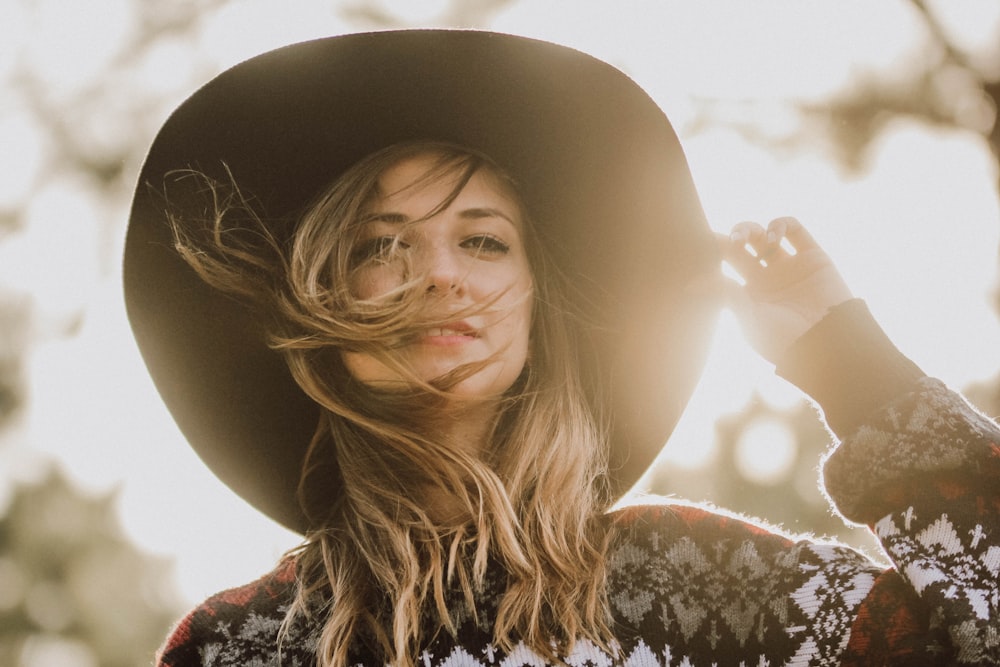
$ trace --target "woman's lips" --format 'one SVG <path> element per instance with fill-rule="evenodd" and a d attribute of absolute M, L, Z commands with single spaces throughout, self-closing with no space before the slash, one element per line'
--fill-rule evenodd
<path fill-rule="evenodd" d="M 421 340 L 421 342 L 434 345 L 454 345 L 467 343 L 478 338 L 478 334 L 476 330 L 468 324 L 460 322 L 439 327 L 429 328 Z"/>

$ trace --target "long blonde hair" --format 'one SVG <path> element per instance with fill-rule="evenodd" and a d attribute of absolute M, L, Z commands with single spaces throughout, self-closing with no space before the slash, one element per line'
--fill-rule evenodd
<path fill-rule="evenodd" d="M 607 648 L 612 641 L 604 586 L 606 531 L 602 515 L 608 503 L 604 430 L 586 401 L 574 358 L 578 350 L 558 274 L 549 263 L 522 204 L 525 239 L 534 285 L 529 362 L 506 396 L 486 450 L 479 455 L 436 437 L 433 419 L 453 383 L 482 367 L 460 368 L 439 381 L 413 382 L 410 391 L 383 392 L 354 380 L 343 366 L 341 351 L 365 351 L 404 372 L 392 350 L 413 333 L 421 295 L 405 286 L 388 299 L 360 301 L 351 292 L 352 253 L 358 241 L 359 220 L 378 193 L 378 178 L 386 169 L 409 157 L 428 154 L 436 159 L 424 179 L 457 178 L 457 186 L 437 210 L 444 210 L 475 173 L 484 173 L 513 197 L 517 186 L 487 156 L 457 146 L 426 142 L 392 146 L 369 156 L 341 176 L 300 218 L 289 241 L 279 238 L 235 186 L 212 183 L 213 211 L 204 225 L 183 217 L 172 218 L 178 251 L 212 286 L 250 302 L 266 316 L 271 345 L 282 354 L 299 386 L 323 408 L 302 473 L 299 499 L 312 526 L 302 546 L 289 555 L 297 562 L 298 588 L 281 633 L 284 638 L 297 620 L 322 621 L 317 656 L 319 666 L 347 667 L 354 645 L 377 651 L 385 663 L 413 667 L 419 650 L 439 632 L 456 633 L 463 618 L 479 623 L 477 596 L 485 588 L 488 567 L 499 566 L 505 575 L 493 628 L 495 645 L 509 651 L 518 640 L 547 659 L 558 661 L 580 637 Z M 445 495 L 460 512 L 444 521 L 428 509 L 428 490 Z M 448 591 L 459 590 L 461 610 L 448 605 Z"/>

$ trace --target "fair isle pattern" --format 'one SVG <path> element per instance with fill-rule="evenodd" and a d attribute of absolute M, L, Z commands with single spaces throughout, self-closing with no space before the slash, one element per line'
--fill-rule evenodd
<path fill-rule="evenodd" d="M 755 525 L 692 507 L 642 508 L 637 515 L 626 519 L 634 524 L 629 540 L 611 554 L 609 582 L 612 608 L 619 622 L 669 658 L 665 665 L 729 664 L 836 665 L 849 639 L 851 622 L 880 570 L 859 554 L 842 546 L 807 542 L 794 543 Z"/>
<path fill-rule="evenodd" d="M 895 401 L 846 439 L 827 459 L 824 466 L 824 481 L 827 492 L 843 515 L 854 522 L 870 524 L 894 509 L 878 502 L 879 487 L 920 474 L 936 474 L 946 471 L 960 471 L 969 478 L 1000 478 L 1000 440 L 995 423 L 972 406 L 961 396 L 947 389 L 938 379 L 923 378 L 916 392 Z"/>
<path fill-rule="evenodd" d="M 753 524 L 692 507 L 632 507 L 613 516 L 618 532 L 610 557 L 609 585 L 619 634 L 614 656 L 583 640 L 564 659 L 567 665 L 651 667 L 773 665 L 808 666 L 835 665 L 849 638 L 851 621 L 879 571 L 855 551 L 839 546 L 790 541 Z M 176 667 L 303 666 L 311 664 L 319 625 L 299 626 L 285 644 L 280 664 L 275 639 L 292 593 L 294 563 L 288 563 L 260 581 L 210 599 L 180 624 L 160 663 Z M 507 654 L 494 647 L 490 633 L 468 621 L 460 627 L 458 637 L 440 636 L 418 656 L 421 667 L 513 667 L 546 665 L 544 659 L 521 643 Z M 491 618 L 497 591 L 487 589 L 480 600 L 487 618 Z M 380 661 L 359 654 L 358 665 L 379 666 Z"/>
<path fill-rule="evenodd" d="M 219 619 L 215 628 L 216 640 L 204 644 L 200 649 L 200 665 L 215 667 L 227 667 L 261 665 L 271 665 L 285 667 L 306 667 L 314 664 L 315 642 L 299 640 L 298 647 L 308 647 L 307 651 L 283 651 L 279 662 L 275 640 L 283 620 L 285 608 L 279 607 L 276 614 L 249 613 L 245 617 L 236 619 Z"/>
<path fill-rule="evenodd" d="M 563 661 L 573 667 L 749 667 L 861 665 L 1000 665 L 1000 483 L 1000 432 L 994 424 L 936 382 L 924 382 L 920 390 L 895 401 L 847 440 L 828 462 L 826 472 L 834 498 L 851 518 L 888 508 L 870 519 L 896 569 L 885 572 L 846 546 L 791 540 L 756 524 L 693 506 L 633 507 L 611 515 L 613 538 L 609 554 L 608 588 L 616 634 L 615 656 L 581 640 Z M 294 589 L 294 562 L 287 561 L 259 581 L 212 597 L 182 620 L 161 651 L 160 667 L 304 667 L 314 664 L 320 619 L 295 628 L 280 652 L 275 639 Z M 455 637 L 442 632 L 417 656 L 420 667 L 542 667 L 546 661 L 521 643 L 507 654 L 494 647 L 491 625 L 504 573 L 491 570 L 479 601 L 481 628 L 466 613 Z M 356 664 L 381 667 L 383 661 L 352 646 Z"/>
<path fill-rule="evenodd" d="M 788 665 L 837 665 L 850 637 L 851 622 L 857 609 L 874 585 L 877 572 L 868 562 L 861 564 L 844 556 L 843 549 L 825 545 L 807 546 L 819 558 L 822 564 L 803 565 L 804 569 L 814 571 L 804 586 L 794 592 L 792 598 L 810 621 L 810 625 L 800 631 L 804 633 L 811 631 L 800 644 L 796 655 L 789 661 Z M 789 632 L 794 636 L 800 628 L 790 628 Z"/>
<path fill-rule="evenodd" d="M 995 527 L 982 523 L 983 515 L 953 513 L 942 515 L 911 505 L 904 512 L 888 515 L 876 524 L 875 530 L 902 575 L 931 608 L 933 622 L 947 628 L 952 642 L 957 648 L 959 661 L 965 664 L 1000 664 L 1000 547 L 996 542 Z M 959 490 L 935 488 L 934 492 L 955 493 Z M 994 494 L 993 503 L 1000 506 Z"/>
<path fill-rule="evenodd" d="M 593 644 L 587 641 L 580 641 L 564 660 L 571 667 L 664 667 L 668 665 L 676 665 L 680 667 L 697 667 L 697 663 L 693 663 L 685 658 L 678 661 L 674 660 L 668 647 L 659 653 L 641 641 L 627 655 L 620 652 L 617 659 L 609 655 Z M 542 657 L 520 642 L 509 654 L 503 654 L 491 645 L 487 645 L 478 655 L 473 655 L 464 647 L 455 647 L 448 655 L 438 656 L 426 651 L 420 656 L 419 664 L 423 667 L 543 667 L 547 664 Z M 739 667 L 769 667 L 774 664 L 762 658 L 760 662 L 752 663 L 741 661 Z"/>

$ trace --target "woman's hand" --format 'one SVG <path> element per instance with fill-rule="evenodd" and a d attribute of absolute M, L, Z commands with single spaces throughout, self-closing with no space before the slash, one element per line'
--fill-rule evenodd
<path fill-rule="evenodd" d="M 722 257 L 745 279 L 745 285 L 732 284 L 728 303 L 739 319 L 750 342 L 759 353 L 773 363 L 777 363 L 792 344 L 825 316 L 829 309 L 851 299 L 853 295 L 829 257 L 796 219 L 785 217 L 773 220 L 766 230 L 756 222 L 737 223 L 729 236 L 718 234 Z M 794 249 L 790 252 L 781 246 L 783 238 Z"/>

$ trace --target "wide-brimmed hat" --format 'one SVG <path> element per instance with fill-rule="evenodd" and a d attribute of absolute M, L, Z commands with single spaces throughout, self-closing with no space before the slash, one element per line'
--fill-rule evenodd
<path fill-rule="evenodd" d="M 719 261 L 681 147 L 665 115 L 643 90 L 618 69 L 578 51 L 543 41 L 480 31 L 418 30 L 346 35 L 296 44 L 257 56 L 222 73 L 191 96 L 168 119 L 154 141 L 138 178 L 123 259 L 126 303 L 137 343 L 159 392 L 189 443 L 215 474 L 248 502 L 283 525 L 302 532 L 309 528 L 295 497 L 302 461 L 318 419 L 318 407 L 298 388 L 278 354 L 269 349 L 253 312 L 204 284 L 174 250 L 163 201 L 164 182 L 174 170 L 194 169 L 224 181 L 230 174 L 245 196 L 252 196 L 278 237 L 287 237 L 303 207 L 348 167 L 379 148 L 410 140 L 438 140 L 467 146 L 489 155 L 516 179 L 530 215 L 557 266 L 574 286 L 571 295 L 594 349 L 578 360 L 595 405 L 611 416 L 611 484 L 626 491 L 648 467 L 673 431 L 702 371 L 718 302 L 691 285 L 718 271 Z"/>

